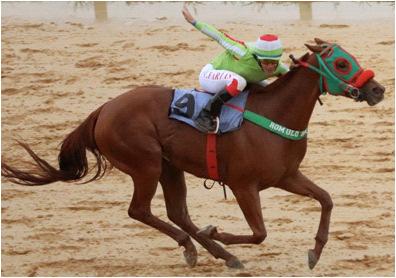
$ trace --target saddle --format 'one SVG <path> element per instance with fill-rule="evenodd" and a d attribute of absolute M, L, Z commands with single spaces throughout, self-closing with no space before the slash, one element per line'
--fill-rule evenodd
<path fill-rule="evenodd" d="M 194 89 L 175 89 L 169 111 L 169 118 L 183 122 L 197 129 L 195 122 L 200 112 L 214 94 Z M 219 133 L 222 134 L 236 130 L 241 127 L 243 120 L 243 115 L 246 102 L 248 95 L 248 91 L 243 91 L 237 96 L 228 101 L 223 106 L 219 118 Z"/>

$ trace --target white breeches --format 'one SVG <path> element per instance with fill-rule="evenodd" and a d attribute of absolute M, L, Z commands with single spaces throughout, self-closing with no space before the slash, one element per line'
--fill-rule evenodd
<path fill-rule="evenodd" d="M 245 79 L 241 76 L 233 72 L 226 70 L 215 70 L 211 64 L 207 64 L 207 65 L 203 67 L 199 76 L 200 87 L 201 86 L 203 90 L 213 93 L 218 93 L 225 88 L 230 95 L 234 96 L 240 93 L 246 87 L 247 83 Z"/>

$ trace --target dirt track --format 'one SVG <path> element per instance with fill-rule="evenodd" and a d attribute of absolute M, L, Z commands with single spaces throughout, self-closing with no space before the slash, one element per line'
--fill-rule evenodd
<path fill-rule="evenodd" d="M 177 244 L 158 232 L 129 218 L 127 212 L 133 189 L 131 179 L 115 169 L 100 182 L 84 185 L 58 183 L 42 187 L 28 188 L 2 182 L 2 276 L 284 276 L 394 276 L 394 22 L 383 22 L 346 25 L 288 23 L 269 30 L 278 33 L 283 39 L 287 54 L 301 55 L 306 52 L 303 43 L 312 41 L 314 36 L 339 43 L 358 58 L 362 65 L 373 69 L 377 74 L 376 79 L 386 87 L 386 99 L 376 107 L 330 96 L 322 97 L 325 105 L 316 107 L 311 121 L 308 152 L 301 168 L 303 172 L 331 194 L 334 204 L 329 241 L 316 268 L 311 272 L 307 266 L 307 249 L 312 248 L 320 214 L 320 205 L 314 201 L 274 189 L 263 191 L 261 197 L 268 236 L 265 242 L 257 246 L 243 245 L 226 247 L 229 251 L 241 259 L 246 268 L 238 271 L 226 269 L 222 261 L 214 259 L 198 244 L 199 263 L 193 270 L 186 265 Z M 196 87 L 200 68 L 219 51 L 220 47 L 182 21 L 177 25 L 168 24 L 165 18 L 149 25 L 120 26 L 106 25 L 87 25 L 71 22 L 64 24 L 7 20 L 2 27 L 2 155 L 13 165 L 27 157 L 20 149 L 13 148 L 13 138 L 23 138 L 41 155 L 52 162 L 56 161 L 58 143 L 93 110 L 107 100 L 131 88 L 146 84 L 155 84 L 179 87 Z M 250 233 L 234 198 L 224 201 L 220 187 L 208 192 L 202 186 L 202 181 L 187 174 L 189 188 L 188 203 L 193 221 L 199 226 L 212 224 L 227 232 Z M 262 25 L 227 23 L 227 28 L 242 39 L 254 39 Z M 153 212 L 165 220 L 166 215 L 162 193 L 159 188 L 153 202 Z"/>

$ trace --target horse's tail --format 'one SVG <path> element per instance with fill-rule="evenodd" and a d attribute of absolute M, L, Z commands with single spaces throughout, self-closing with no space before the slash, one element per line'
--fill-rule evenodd
<path fill-rule="evenodd" d="M 80 180 L 87 175 L 89 171 L 86 150 L 90 151 L 96 159 L 96 172 L 94 176 L 85 183 L 102 178 L 108 168 L 108 163 L 97 147 L 94 137 L 94 130 L 98 116 L 103 105 L 87 117 L 87 119 L 83 122 L 63 140 L 58 158 L 59 166 L 59 170 L 41 158 L 25 143 L 17 141 L 29 154 L 33 159 L 35 168 L 31 170 L 23 171 L 10 166 L 5 163 L 1 164 L 1 174 L 12 182 L 17 184 L 34 186 L 47 184 L 59 181 L 71 182 Z"/>

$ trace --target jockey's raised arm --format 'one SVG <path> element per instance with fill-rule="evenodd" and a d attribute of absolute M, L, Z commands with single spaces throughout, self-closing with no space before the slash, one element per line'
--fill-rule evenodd
<path fill-rule="evenodd" d="M 216 133 L 218 125 L 218 117 L 223 104 L 244 90 L 248 83 L 256 83 L 267 84 L 263 81 L 271 77 L 278 77 L 288 72 L 288 67 L 280 61 L 283 51 L 281 42 L 277 36 L 272 34 L 266 34 L 261 36 L 254 42 L 245 42 L 220 31 L 213 26 L 204 22 L 195 19 L 184 4 L 182 11 L 184 18 L 197 29 L 220 44 L 226 50 L 218 55 L 208 64 L 203 67 L 199 76 L 199 81 L 202 88 L 207 91 L 216 94 L 203 109 L 196 122 L 202 132 Z"/>
<path fill-rule="evenodd" d="M 241 58 L 247 54 L 248 50 L 244 42 L 238 40 L 227 34 L 220 31 L 213 26 L 209 24 L 200 21 L 196 21 L 193 23 L 194 27 L 217 42 L 224 48 L 237 58 Z"/>

